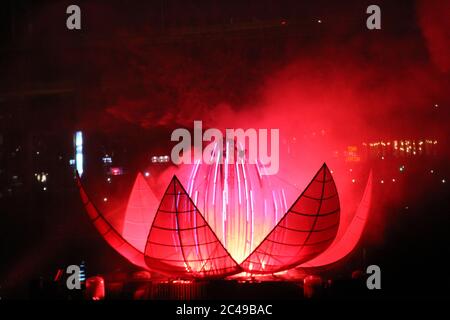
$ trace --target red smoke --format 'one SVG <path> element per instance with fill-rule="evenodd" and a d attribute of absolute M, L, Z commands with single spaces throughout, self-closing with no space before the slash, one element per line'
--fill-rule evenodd
<path fill-rule="evenodd" d="M 118 119 L 147 128 L 163 127 L 168 129 L 167 135 L 160 137 L 169 143 L 170 130 L 182 126 L 192 128 L 194 120 L 202 120 L 205 127 L 230 128 L 280 128 L 282 158 L 279 177 L 302 189 L 325 160 L 334 171 L 344 210 L 354 210 L 361 196 L 362 190 L 355 190 L 345 173 L 348 169 L 332 157 L 335 151 L 341 152 L 349 145 L 360 145 L 364 141 L 387 140 L 407 138 L 414 139 L 430 137 L 445 143 L 447 138 L 448 98 L 446 91 L 450 83 L 448 75 L 448 29 L 442 2 L 418 2 L 416 14 L 417 20 L 406 20 L 400 12 L 395 18 L 383 11 L 383 30 L 371 32 L 353 23 L 342 23 L 324 31 L 311 28 L 303 32 L 314 36 L 314 40 L 306 41 L 301 38 L 286 38 L 273 44 L 274 39 L 260 40 L 235 39 L 205 40 L 202 44 L 186 42 L 148 47 L 137 41 L 125 42 L 117 51 L 125 65 L 113 67 L 104 62 L 109 71 L 103 75 L 102 83 L 105 88 L 120 88 L 112 94 L 113 102 L 105 108 L 106 112 Z M 166 185 L 175 171 L 172 167 L 163 180 L 160 185 Z M 398 190 L 398 195 L 390 194 L 390 198 L 398 200 L 401 196 Z M 290 155 L 286 150 L 289 143 Z"/>
<path fill-rule="evenodd" d="M 443 0 L 438 0 L 426 1 L 422 0 L 417 3 L 419 23 L 424 37 L 432 60 L 440 71 L 449 73 L 450 69 L 450 20 L 449 16 L 450 8 L 450 2 Z"/>

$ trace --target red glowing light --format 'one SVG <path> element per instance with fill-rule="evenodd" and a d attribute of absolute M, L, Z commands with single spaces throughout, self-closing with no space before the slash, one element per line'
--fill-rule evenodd
<path fill-rule="evenodd" d="M 115 176 L 123 174 L 123 172 L 122 168 L 117 167 L 113 167 L 109 169 L 111 170 L 110 171 L 111 175 Z"/>
<path fill-rule="evenodd" d="M 102 277 L 98 276 L 93 276 L 95 277 L 88 278 L 86 282 L 86 291 L 85 293 L 88 298 L 95 301 L 102 300 L 105 298 L 105 285 L 104 280 Z"/>
<path fill-rule="evenodd" d="M 155 216 L 155 208 L 157 208 L 159 202 L 151 190 L 142 174 L 140 172 L 136 179 L 131 193 L 128 202 L 125 214 L 122 235 L 132 245 L 140 251 L 144 252 L 148 234 L 152 222 Z"/>

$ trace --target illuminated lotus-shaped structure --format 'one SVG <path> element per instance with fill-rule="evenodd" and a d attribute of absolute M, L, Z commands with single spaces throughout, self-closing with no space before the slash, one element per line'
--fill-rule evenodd
<path fill-rule="evenodd" d="M 222 190 L 223 200 L 219 205 L 224 208 L 214 216 L 208 206 L 209 202 L 218 202 L 207 195 L 202 207 L 212 216 L 207 220 L 199 208 L 198 193 L 192 198 L 194 183 L 189 183 L 188 192 L 175 175 L 158 203 L 142 174 L 137 177 L 129 199 L 122 232 L 114 227 L 89 199 L 78 176 L 77 181 L 81 197 L 91 221 L 103 237 L 113 248 L 134 265 L 173 277 L 184 278 L 223 278 L 243 272 L 247 274 L 272 274 L 297 267 L 311 268 L 329 265 L 341 259 L 350 253 L 358 243 L 367 220 L 371 197 L 372 174 L 370 174 L 361 203 L 352 218 L 343 225 L 338 192 L 332 175 L 325 163 L 294 203 L 275 219 L 270 231 L 255 241 L 255 224 L 262 224 L 252 218 L 256 205 L 252 191 L 240 190 L 236 197 L 248 211 L 243 214 L 242 221 L 251 223 L 249 229 L 243 227 L 236 213 L 234 221 L 227 215 L 231 212 L 240 211 L 239 207 L 227 207 L 231 201 L 229 194 Z M 242 180 L 246 174 L 243 167 L 236 169 L 237 178 L 242 174 Z M 238 233 L 244 234 L 244 242 L 251 245 L 240 245 Z M 275 199 L 272 207 L 281 210 L 282 206 L 277 206 Z M 237 252 L 233 256 L 229 250 L 234 243 L 233 251 Z M 236 228 L 224 228 L 228 223 Z M 267 209 L 265 201 L 261 206 Z M 241 255 L 247 250 L 250 254 Z M 217 216 L 222 217 L 219 224 Z M 212 188 L 217 189 L 214 181 Z M 198 172 L 196 168 L 191 176 Z M 226 176 L 230 177 L 230 173 L 226 171 Z"/>

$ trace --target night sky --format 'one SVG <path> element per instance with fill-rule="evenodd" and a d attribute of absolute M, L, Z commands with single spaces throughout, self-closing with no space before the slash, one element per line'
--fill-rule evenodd
<path fill-rule="evenodd" d="M 394 138 L 400 135 L 417 136 L 428 134 L 444 138 L 448 108 L 449 36 L 448 2 L 442 1 L 412 1 L 380 2 L 382 9 L 382 30 L 370 31 L 365 27 L 367 2 L 330 3 L 326 1 L 267 1 L 246 3 L 211 1 L 191 3 L 184 1 L 159 1 L 125 6 L 119 2 L 81 1 L 83 24 L 82 31 L 70 32 L 65 27 L 65 2 L 44 2 L 40 5 L 20 1 L 4 12 L 3 26 L 13 19 L 10 30 L 3 28 L 1 93 L 3 97 L 40 89 L 76 91 L 75 107 L 84 109 L 75 126 L 87 129 L 112 130 L 124 122 L 151 129 L 183 126 L 192 126 L 192 120 L 201 118 L 208 126 L 222 127 L 279 126 L 287 132 L 294 130 L 312 131 L 326 129 L 339 141 L 350 139 L 356 135 L 363 138 Z M 47 125 L 61 126 L 65 119 L 50 121 Z"/>

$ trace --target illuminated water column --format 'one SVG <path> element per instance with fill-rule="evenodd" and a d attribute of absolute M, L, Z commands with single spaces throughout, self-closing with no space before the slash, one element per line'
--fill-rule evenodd
<path fill-rule="evenodd" d="M 187 191 L 220 240 L 236 261 L 241 262 L 248 256 L 272 229 L 287 210 L 285 192 L 280 184 L 270 176 L 264 174 L 264 168 L 257 164 L 250 164 L 242 161 L 232 162 L 225 157 L 221 162 L 219 148 L 215 146 L 209 164 L 197 162 L 193 165 L 189 177 Z"/>

